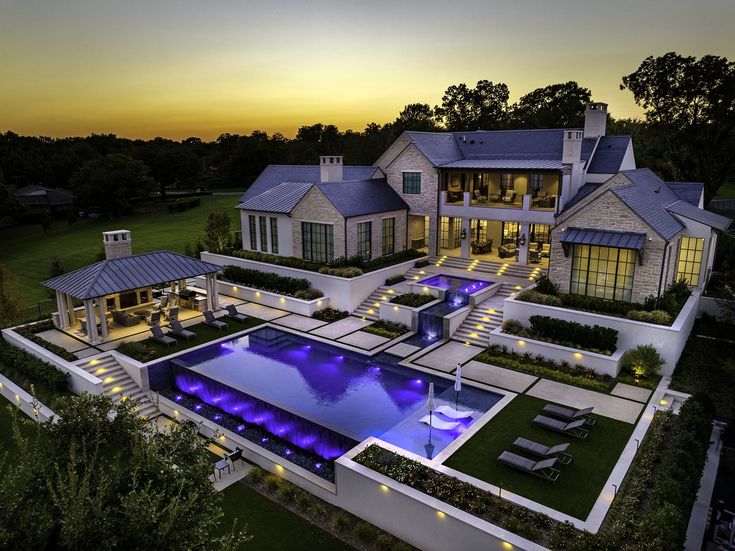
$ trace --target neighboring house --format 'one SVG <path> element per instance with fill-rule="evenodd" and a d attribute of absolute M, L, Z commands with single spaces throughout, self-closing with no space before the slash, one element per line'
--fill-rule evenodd
<path fill-rule="evenodd" d="M 284 256 L 292 256 L 320 262 L 331 262 L 338 258 L 360 257 L 367 260 L 406 249 L 407 205 L 387 183 L 381 171 L 375 167 L 343 166 L 341 156 L 321 156 L 319 165 L 268 166 L 242 197 L 240 205 L 244 249 Z"/>
<path fill-rule="evenodd" d="M 17 189 L 16 195 L 21 204 L 25 206 L 28 213 L 38 213 L 43 212 L 52 213 L 62 211 L 73 204 L 74 197 L 72 192 L 61 188 L 54 189 L 38 185 L 30 185 Z"/>
<path fill-rule="evenodd" d="M 557 225 L 551 230 L 552 243 L 549 277 L 565 292 L 626 301 L 642 302 L 649 295 L 658 296 L 672 282 L 683 278 L 693 287 L 703 288 L 709 278 L 714 260 L 718 233 L 727 229 L 732 220 L 703 209 L 704 184 L 664 182 L 647 168 L 621 172 L 602 184 L 586 184 L 555 220 Z"/>

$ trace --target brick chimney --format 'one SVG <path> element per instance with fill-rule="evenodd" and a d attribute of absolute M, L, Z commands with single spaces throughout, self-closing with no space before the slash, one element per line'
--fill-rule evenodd
<path fill-rule="evenodd" d="M 132 249 L 131 232 L 128 230 L 115 230 L 113 231 L 103 232 L 103 240 L 105 251 L 105 256 L 107 260 L 132 256 Z"/>
<path fill-rule="evenodd" d="M 601 136 L 605 136 L 606 132 L 607 112 L 607 104 L 600 102 L 586 103 L 585 115 L 584 138 L 596 138 Z"/>
<path fill-rule="evenodd" d="M 343 156 L 326 155 L 324 156 L 320 156 L 320 178 L 321 182 L 328 182 L 343 181 Z"/>

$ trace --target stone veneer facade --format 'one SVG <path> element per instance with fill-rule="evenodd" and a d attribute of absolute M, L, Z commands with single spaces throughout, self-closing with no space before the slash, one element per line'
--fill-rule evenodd
<path fill-rule="evenodd" d="M 372 222 L 371 235 L 371 260 L 382 256 L 382 220 L 388 218 L 394 218 L 394 252 L 398 252 L 406 249 L 406 239 L 407 217 L 406 210 L 383 212 L 348 218 L 346 222 L 346 236 L 347 258 L 357 255 L 358 249 L 358 224 L 368 221 Z"/>
<path fill-rule="evenodd" d="M 646 233 L 647 239 L 643 251 L 643 264 L 636 263 L 633 283 L 632 302 L 643 302 L 647 296 L 657 294 L 665 289 L 673 278 L 669 270 L 668 282 L 662 280 L 662 269 L 667 242 L 609 190 L 605 189 L 599 195 L 595 193 L 588 199 L 575 206 L 569 216 L 562 218 L 551 231 L 551 243 L 549 274 L 550 279 L 559 286 L 560 292 L 569 293 L 573 255 L 565 256 L 560 241 L 563 229 L 573 227 L 607 230 Z M 666 259 L 667 263 L 671 263 L 677 252 L 677 247 L 672 244 L 671 257 Z M 609 185 L 615 185 L 616 181 L 611 181 Z M 677 237 L 672 243 L 679 242 Z"/>

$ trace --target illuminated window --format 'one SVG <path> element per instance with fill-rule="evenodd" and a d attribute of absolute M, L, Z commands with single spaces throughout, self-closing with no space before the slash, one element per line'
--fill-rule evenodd
<path fill-rule="evenodd" d="M 256 217 L 253 215 L 249 215 L 249 223 L 250 245 L 251 250 L 257 250 L 257 245 L 256 222 Z"/>
<path fill-rule="evenodd" d="M 403 172 L 403 194 L 421 194 L 421 172 Z"/>
<path fill-rule="evenodd" d="M 385 255 L 393 254 L 395 251 L 395 242 L 394 238 L 395 224 L 395 218 L 386 218 L 382 220 L 382 254 Z"/>
<path fill-rule="evenodd" d="M 636 251 L 631 249 L 623 249 L 576 244 L 573 249 L 573 258 L 570 289 L 571 293 L 629 302 L 632 300 L 632 291 L 635 268 Z"/>
<path fill-rule="evenodd" d="M 267 218 L 263 216 L 259 217 L 260 234 L 261 252 L 268 252 L 268 247 L 267 224 Z"/>
<path fill-rule="evenodd" d="M 531 174 L 529 177 L 529 191 L 534 197 L 542 190 L 543 186 L 544 178 L 543 174 Z"/>
<path fill-rule="evenodd" d="M 501 174 L 501 196 L 504 195 L 506 191 L 510 190 L 510 191 L 514 190 L 514 174 Z"/>
<path fill-rule="evenodd" d="M 441 217 L 440 222 L 440 248 L 457 248 L 461 246 L 461 218 L 452 218 L 450 223 L 450 217 Z M 451 233 L 451 240 L 450 237 L 450 224 L 453 229 Z"/>
<path fill-rule="evenodd" d="M 332 225 L 302 222 L 302 254 L 304 259 L 319 262 L 324 262 L 328 263 L 334 261 L 334 246 L 333 227 Z"/>
<path fill-rule="evenodd" d="M 681 279 L 685 279 L 689 285 L 696 286 L 699 284 L 701 266 L 703 254 L 704 238 L 681 237 L 676 277 L 677 281 Z"/>
<path fill-rule="evenodd" d="M 502 244 L 513 244 L 518 246 L 519 237 L 520 231 L 520 227 L 519 223 L 515 222 L 502 222 Z"/>
<path fill-rule="evenodd" d="M 271 216 L 270 221 L 271 248 L 271 252 L 274 254 L 278 254 L 279 252 L 278 233 L 278 229 L 277 218 Z"/>
<path fill-rule="evenodd" d="M 371 257 L 371 246 L 372 222 L 368 221 L 368 222 L 359 223 L 357 228 L 358 236 L 358 244 L 357 255 L 364 260 L 369 260 Z"/>

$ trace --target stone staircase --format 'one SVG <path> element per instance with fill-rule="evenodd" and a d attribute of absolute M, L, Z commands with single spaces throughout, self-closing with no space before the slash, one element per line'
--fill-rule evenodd
<path fill-rule="evenodd" d="M 103 380 L 103 393 L 111 398 L 114 404 L 118 404 L 125 400 L 134 400 L 138 402 L 136 412 L 139 417 L 146 419 L 154 419 L 159 415 L 159 411 L 147 395 L 127 373 L 112 355 L 104 355 L 89 361 L 80 362 L 79 365 L 87 372 Z"/>
<path fill-rule="evenodd" d="M 443 267 L 456 269 L 468 272 L 468 274 L 476 273 L 485 276 L 504 276 L 533 281 L 546 271 L 546 268 L 536 265 L 523 265 L 513 262 L 508 262 L 489 260 L 482 260 L 444 256 L 442 257 L 432 257 L 430 260 L 432 266 L 441 268 Z"/>
<path fill-rule="evenodd" d="M 390 300 L 391 297 L 406 291 L 406 286 L 402 282 L 393 286 L 387 286 L 383 285 L 374 290 L 354 311 L 353 315 L 369 320 L 377 321 L 379 318 L 379 311 L 380 303 Z M 428 276 L 427 272 L 420 268 L 411 268 L 406 273 L 404 277 L 409 281 L 413 281 L 421 279 Z"/>
<path fill-rule="evenodd" d="M 485 348 L 489 345 L 489 333 L 503 323 L 503 312 L 502 307 L 498 307 L 499 302 L 519 291 L 512 285 L 504 283 L 495 295 L 489 299 L 475 306 L 470 312 L 458 329 L 451 337 L 452 339 L 478 346 Z"/>

